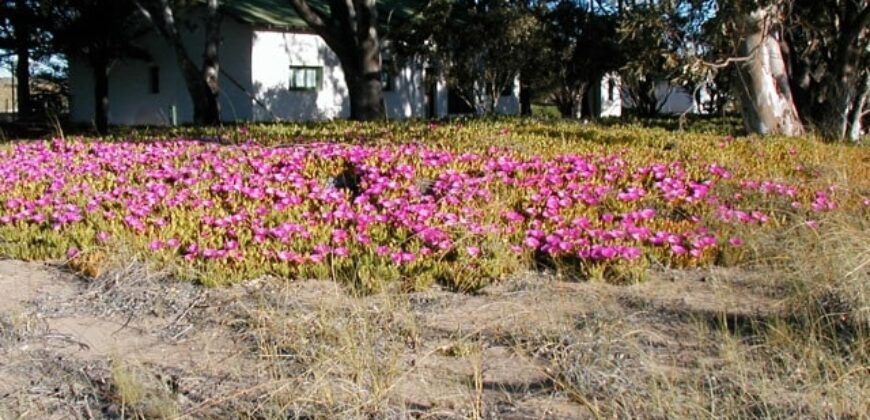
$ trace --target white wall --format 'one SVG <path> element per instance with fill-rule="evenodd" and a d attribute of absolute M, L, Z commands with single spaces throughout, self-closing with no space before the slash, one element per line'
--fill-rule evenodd
<path fill-rule="evenodd" d="M 318 120 L 350 117 L 350 107 L 348 90 L 338 58 L 318 35 L 259 30 L 254 32 L 251 63 L 253 88 L 258 101 L 254 105 L 254 119 L 259 121 L 282 120 Z M 384 92 L 385 105 L 388 117 L 396 119 L 413 118 L 423 118 L 427 116 L 427 101 L 425 89 L 423 65 L 413 63 L 393 74 L 393 90 Z M 323 67 L 322 85 L 316 91 L 289 90 L 290 66 L 308 66 Z"/>
<path fill-rule="evenodd" d="M 622 103 L 621 80 L 617 74 L 608 74 L 601 80 L 599 93 L 600 93 L 601 112 L 600 117 L 620 117 L 622 114 Z"/>
<path fill-rule="evenodd" d="M 173 51 L 164 39 L 152 32 L 143 36 L 136 44 L 149 52 L 153 56 L 151 61 L 127 59 L 116 63 L 112 68 L 109 79 L 109 124 L 130 125 L 166 125 L 170 122 L 169 111 L 171 106 L 177 107 L 178 123 L 192 122 L 193 108 L 184 80 Z M 249 27 L 226 17 L 222 23 L 222 42 L 219 55 L 222 74 L 220 78 L 221 91 L 220 98 L 222 119 L 226 121 L 241 120 L 250 120 L 252 116 L 251 100 L 245 90 L 251 91 L 251 76 L 250 55 L 252 31 Z M 81 57 L 69 57 L 71 100 L 71 117 L 74 122 L 92 123 L 94 114 L 93 78 L 91 66 Z M 204 39 L 202 24 L 192 26 L 180 25 L 184 42 L 190 56 L 197 64 L 201 64 Z M 149 68 L 154 65 L 159 66 L 159 93 L 151 94 L 149 83 Z M 231 83 L 224 73 L 228 74 L 242 86 L 244 90 Z"/>
<path fill-rule="evenodd" d="M 73 122 L 85 123 L 93 121 L 94 111 L 95 106 L 93 93 L 94 85 L 91 68 L 83 60 L 80 56 L 69 56 L 68 61 L 70 101 L 70 117 Z"/>
<path fill-rule="evenodd" d="M 387 116 L 393 119 L 422 118 L 427 116 L 427 99 L 425 89 L 424 72 L 420 63 L 414 63 L 399 70 L 392 76 L 393 90 L 383 92 Z"/>
<path fill-rule="evenodd" d="M 349 116 L 349 103 L 341 69 L 337 58 L 318 35 L 265 31 L 255 31 L 252 40 L 251 59 L 253 91 L 259 101 L 254 105 L 253 118 L 258 121 L 268 121 L 276 119 L 289 120 L 318 120 L 345 117 Z M 321 88 L 316 91 L 292 91 L 288 89 L 291 65 L 298 66 L 323 66 L 323 76 Z"/>
<path fill-rule="evenodd" d="M 339 60 L 320 37 L 310 34 L 257 30 L 229 18 L 223 20 L 220 58 L 222 74 L 220 79 L 222 119 L 226 121 L 318 120 L 350 117 L 348 92 Z M 179 124 L 193 122 L 193 107 L 174 52 L 166 42 L 154 32 L 143 36 L 136 44 L 153 54 L 152 61 L 127 60 L 116 63 L 109 77 L 109 123 L 121 125 L 166 125 L 170 123 L 170 107 L 176 107 Z M 429 117 L 429 99 L 426 90 L 424 63 L 415 62 L 398 71 L 393 77 L 393 90 L 385 92 L 385 104 L 388 117 L 396 119 Z M 91 67 L 80 57 L 70 57 L 71 115 L 74 122 L 91 123 L 94 115 L 93 79 Z M 323 66 L 322 88 L 316 91 L 288 90 L 291 65 Z M 193 60 L 200 64 L 204 40 L 202 25 L 181 25 L 185 44 Z M 443 78 L 435 74 L 434 117 L 448 116 L 448 88 Z M 503 114 L 519 114 L 518 86 L 516 82 L 512 94 L 498 98 L 497 111 Z M 153 95 L 149 89 L 149 68 L 154 65 L 159 66 L 160 92 Z"/>
<path fill-rule="evenodd" d="M 663 105 L 660 112 L 664 114 L 682 114 L 689 110 L 693 107 L 693 100 L 690 92 L 679 86 L 675 86 L 671 85 L 666 82 L 658 82 L 656 86 L 656 96 Z"/>
<path fill-rule="evenodd" d="M 519 90 L 519 77 L 515 78 L 511 87 L 511 95 L 501 95 L 496 102 L 496 114 L 513 115 L 517 115 L 520 113 Z"/>
<path fill-rule="evenodd" d="M 681 86 L 672 85 L 665 81 L 660 81 L 656 83 L 655 90 L 656 96 L 662 106 L 660 112 L 663 114 L 682 114 L 688 111 L 692 113 L 703 113 L 703 107 L 699 105 L 697 108 L 693 109 L 694 103 L 693 93 Z M 631 109 L 634 105 L 630 95 L 623 93 L 623 107 Z M 710 101 L 710 97 L 705 88 L 700 91 L 700 100 L 702 104 Z"/>

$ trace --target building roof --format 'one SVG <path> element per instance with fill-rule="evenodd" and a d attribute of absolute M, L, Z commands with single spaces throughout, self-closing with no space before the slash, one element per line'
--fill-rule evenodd
<path fill-rule="evenodd" d="M 292 30 L 307 30 L 308 26 L 301 17 L 299 17 L 289 0 L 225 0 L 220 3 L 226 12 L 240 20 L 255 26 L 273 29 Z M 419 14 L 429 1 L 426 0 L 377 0 L 379 18 L 384 25 L 396 20 L 405 21 L 412 19 Z M 328 12 L 328 0 L 307 0 L 310 6 Z"/>

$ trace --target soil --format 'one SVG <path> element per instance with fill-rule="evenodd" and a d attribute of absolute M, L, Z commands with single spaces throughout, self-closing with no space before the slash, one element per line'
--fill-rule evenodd
<path fill-rule="evenodd" d="M 418 293 L 357 296 L 331 282 L 263 279 L 228 288 L 209 289 L 168 279 L 139 267 L 123 269 L 94 280 L 81 277 L 58 265 L 2 260 L 0 268 L 0 418 L 240 417 L 300 416 L 323 417 L 345 403 L 341 389 L 352 395 L 348 401 L 365 394 L 369 417 L 592 418 L 594 409 L 559 384 L 568 377 L 553 362 L 571 346 L 590 346 L 588 353 L 611 361 L 627 378 L 601 378 L 609 391 L 631 386 L 630 376 L 642 370 L 677 371 L 716 361 L 716 355 L 705 350 L 697 325 L 740 327 L 777 310 L 777 286 L 762 276 L 736 268 L 688 271 L 658 270 L 647 283 L 629 286 L 563 281 L 546 273 L 527 273 L 470 295 L 435 289 Z M 316 374 L 314 360 L 328 377 L 333 400 L 323 404 L 283 406 L 274 402 L 286 384 Z M 377 387 L 343 371 L 355 367 L 351 353 L 372 350 L 375 363 L 393 357 L 386 387 Z M 309 340 L 304 346 L 321 352 L 278 361 L 292 351 L 268 351 L 285 344 L 262 325 L 271 325 L 288 335 L 286 340 Z M 364 344 L 329 354 L 329 343 L 346 343 L 343 337 L 360 337 Z M 632 337 L 633 349 L 614 339 L 605 351 L 597 345 L 599 337 Z M 139 393 L 135 402 L 128 400 L 130 377 Z M 626 356 L 639 351 L 648 356 L 641 361 Z M 364 335 L 360 328 L 373 329 Z"/>

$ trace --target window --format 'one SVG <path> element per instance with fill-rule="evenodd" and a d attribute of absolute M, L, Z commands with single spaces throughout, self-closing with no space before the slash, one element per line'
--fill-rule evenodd
<path fill-rule="evenodd" d="M 381 66 L 380 79 L 382 86 L 383 91 L 389 92 L 394 90 L 393 64 L 392 61 L 384 60 Z"/>
<path fill-rule="evenodd" d="M 316 66 L 290 66 L 290 73 L 289 88 L 292 90 L 319 90 L 322 83 L 322 67 Z"/>
<path fill-rule="evenodd" d="M 149 67 L 149 92 L 152 94 L 158 94 L 160 91 L 160 86 L 159 67 L 155 65 Z"/>

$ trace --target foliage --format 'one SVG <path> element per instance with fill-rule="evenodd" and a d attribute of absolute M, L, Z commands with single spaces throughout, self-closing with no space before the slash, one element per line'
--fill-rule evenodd
<path fill-rule="evenodd" d="M 52 18 L 54 23 L 51 31 L 56 49 L 65 53 L 67 57 L 86 61 L 92 70 L 94 82 L 95 121 L 98 132 L 103 133 L 107 131 L 108 121 L 109 75 L 113 66 L 118 60 L 129 59 L 151 60 L 149 52 L 135 45 L 135 41 L 141 34 L 141 30 L 136 30 L 136 9 L 132 2 L 107 0 L 64 0 L 52 2 Z"/>
<path fill-rule="evenodd" d="M 701 134 L 674 135 L 664 130 L 633 127 L 599 128 L 568 123 L 540 123 L 529 121 L 470 122 L 452 124 L 330 124 L 299 126 L 272 125 L 207 130 L 232 144 L 183 139 L 189 129 L 144 137 L 125 136 L 114 140 L 81 139 L 12 144 L 0 149 L 0 186 L 2 250 L 6 255 L 30 259 L 79 258 L 122 243 L 149 252 L 159 264 L 176 267 L 178 274 L 209 284 L 223 284 L 266 274 L 298 278 L 331 278 L 375 291 L 392 280 L 414 289 L 439 281 L 458 289 L 475 289 L 532 263 L 615 282 L 639 281 L 648 263 L 685 267 L 739 260 L 742 231 L 778 229 L 797 214 L 807 218 L 842 208 L 868 211 L 866 150 L 824 145 L 811 141 L 741 139 Z M 847 189 L 815 168 L 825 161 L 837 161 Z M 349 139 L 351 143 L 322 143 L 325 138 Z"/>
<path fill-rule="evenodd" d="M 174 53 L 193 106 L 193 121 L 201 125 L 215 125 L 221 123 L 221 116 L 219 96 L 220 92 L 219 78 L 220 72 L 219 54 L 221 39 L 221 23 L 224 17 L 220 14 L 220 0 L 206 0 L 202 21 L 204 38 L 201 56 L 201 60 L 195 61 L 189 47 L 185 42 L 182 32 L 183 26 L 193 24 L 190 20 L 184 20 L 184 11 L 200 3 L 189 0 L 132 0 L 142 16 L 152 25 L 154 30 L 163 38 Z"/>
<path fill-rule="evenodd" d="M 702 52 L 703 40 L 707 35 L 702 29 L 702 25 L 709 17 L 711 6 L 709 1 L 687 1 L 650 2 L 627 8 L 621 18 L 619 31 L 621 36 L 620 44 L 627 59 L 621 73 L 625 94 L 635 113 L 645 117 L 658 115 L 666 101 L 656 91 L 658 83 L 685 85 L 691 92 L 694 85 L 705 79 L 700 69 L 693 65 L 692 59 Z"/>
<path fill-rule="evenodd" d="M 831 138 L 846 138 L 849 125 L 854 124 L 867 128 L 867 123 L 861 124 L 861 113 L 867 109 L 857 105 L 862 95 L 867 102 L 868 91 L 861 92 L 861 79 L 870 77 L 870 7 L 867 2 L 854 2 L 793 0 L 783 12 L 784 18 L 783 39 L 789 48 L 789 63 L 791 67 L 790 84 L 795 95 L 798 108 L 804 120 L 814 125 Z M 856 112 L 858 121 L 851 120 Z"/>
<path fill-rule="evenodd" d="M 747 17 L 761 7 L 767 7 L 771 18 L 767 31 L 781 44 L 788 67 L 787 89 L 791 92 L 801 120 L 832 140 L 849 137 L 855 142 L 863 126 L 860 114 L 866 111 L 866 100 L 870 84 L 862 85 L 870 75 L 870 51 L 866 47 L 870 31 L 870 9 L 866 2 L 798 0 L 772 0 L 763 2 L 749 1 L 717 2 L 717 9 L 699 29 L 704 37 L 698 40 L 701 47 L 695 55 L 694 68 L 710 77 L 732 73 L 736 65 L 741 65 L 748 57 L 743 57 L 737 48 L 744 33 Z M 735 80 L 734 89 L 746 88 L 739 80 Z M 699 59 L 707 60 L 704 65 Z M 854 125 L 858 127 L 849 132 Z"/>
<path fill-rule="evenodd" d="M 585 94 L 607 74 L 620 68 L 624 63 L 623 51 L 617 35 L 618 19 L 617 15 L 595 13 L 588 9 L 586 4 L 569 1 L 560 1 L 545 15 L 545 37 L 547 41 L 547 47 L 541 54 L 548 65 L 538 69 L 549 78 L 553 101 L 559 108 L 563 117 L 572 117 L 581 116 L 580 107 Z M 584 114 L 595 117 L 598 113 L 590 106 Z"/>
<path fill-rule="evenodd" d="M 542 26 L 535 4 L 502 0 L 473 1 L 467 0 L 433 1 L 426 11 L 428 19 L 393 35 L 399 55 L 420 55 L 437 64 L 451 89 L 472 109 L 481 114 L 491 114 L 495 112 L 497 100 L 505 92 L 513 92 L 515 82 L 521 71 L 540 63 L 543 44 Z M 414 44 L 406 40 L 415 40 Z"/>

